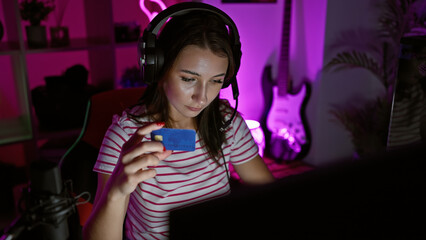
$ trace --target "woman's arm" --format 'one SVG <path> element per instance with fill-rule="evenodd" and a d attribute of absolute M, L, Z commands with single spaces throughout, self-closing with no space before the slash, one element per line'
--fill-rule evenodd
<path fill-rule="evenodd" d="M 152 131 L 161 128 L 165 124 L 151 124 L 137 130 L 133 136 L 123 145 L 121 153 L 112 175 L 98 174 L 98 186 L 93 210 L 88 220 L 83 228 L 83 238 L 87 240 L 89 239 L 93 240 L 100 239 L 105 240 L 109 239 L 116 240 L 122 239 L 123 231 L 123 223 L 127 209 L 130 195 L 136 188 L 138 184 L 156 175 L 155 169 L 149 169 L 148 166 L 156 166 L 162 160 L 171 155 L 172 151 L 165 151 L 164 146 L 159 142 L 142 142 L 144 135 L 148 134 Z"/>
<path fill-rule="evenodd" d="M 120 199 L 115 199 L 108 196 L 108 193 L 104 192 L 105 187 L 111 175 L 109 175 L 98 173 L 98 185 L 96 194 L 94 202 L 94 207 L 90 216 L 87 222 L 83 228 L 83 239 L 122 239 L 123 232 L 123 228 L 122 228 L 128 204 L 128 197 L 124 197 Z"/>
<path fill-rule="evenodd" d="M 257 155 L 252 159 L 242 164 L 237 165 L 233 165 L 234 168 L 243 181 L 244 183 L 251 184 L 264 184 L 273 182 L 275 179 L 265 164 L 262 158 L 258 155 Z"/>

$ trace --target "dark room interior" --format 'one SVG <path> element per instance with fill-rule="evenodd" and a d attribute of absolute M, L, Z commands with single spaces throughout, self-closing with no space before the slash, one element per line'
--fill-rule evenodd
<path fill-rule="evenodd" d="M 171 6 L 185 2 L 205 3 L 216 7 L 230 16 L 238 29 L 242 54 L 237 76 L 239 96 L 235 97 L 235 84 L 220 90 L 220 97 L 228 100 L 243 118 L 259 150 L 259 155 L 277 182 L 263 186 L 245 186 L 233 165 L 229 164 L 231 195 L 172 211 L 170 221 L 170 239 L 308 239 L 320 236 L 341 239 L 380 239 L 384 238 L 409 239 L 423 239 L 426 235 L 424 215 L 426 198 L 425 160 L 426 116 L 426 0 L 192 0 L 0 0 L 0 193 L 0 240 L 7 239 L 7 232 L 12 230 L 20 236 L 15 239 L 33 239 L 30 234 L 41 234 L 45 231 L 59 232 L 60 237 L 52 236 L 45 239 L 82 239 L 82 227 L 91 213 L 97 185 L 97 173 L 93 171 L 105 133 L 116 115 L 135 105 L 147 88 L 139 63 L 141 58 L 138 45 L 144 30 L 157 14 Z M 31 195 L 38 191 L 66 195 L 66 206 L 58 218 L 49 217 L 36 221 L 51 222 L 42 229 L 27 229 L 31 218 L 42 214 L 28 215 Z M 206 237 L 207 227 L 219 223 L 217 232 Z"/>

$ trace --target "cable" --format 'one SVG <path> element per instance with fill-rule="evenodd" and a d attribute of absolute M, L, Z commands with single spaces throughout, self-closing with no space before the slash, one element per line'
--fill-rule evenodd
<path fill-rule="evenodd" d="M 223 152 L 222 147 L 221 150 L 222 157 L 224 161 L 225 168 L 228 179 L 229 181 L 230 179 L 230 175 L 229 170 L 227 166 L 227 164 L 224 153 Z"/>
<path fill-rule="evenodd" d="M 223 124 L 221 128 L 220 126 L 220 131 L 225 131 L 225 130 L 232 122 L 237 112 L 238 104 L 238 99 L 239 93 L 237 81 L 233 81 L 232 84 L 233 98 L 235 101 L 235 107 L 232 115 L 230 119 L 224 123 Z"/>
<path fill-rule="evenodd" d="M 12 240 L 18 238 L 22 233 L 22 232 L 31 230 L 40 225 L 45 224 L 52 225 L 57 228 L 61 223 L 76 211 L 76 206 L 87 203 L 90 199 L 90 192 L 84 192 L 74 197 L 70 197 L 68 186 L 66 185 L 60 194 L 42 193 L 44 194 L 36 193 L 30 193 L 30 187 L 25 191 L 19 200 L 22 204 L 23 198 L 28 198 L 26 204 L 29 207 L 17 218 L 13 222 L 4 232 L 3 236 L 0 236 L 0 240 Z M 80 201 L 78 200 L 86 195 L 87 196 L 85 201 Z"/>

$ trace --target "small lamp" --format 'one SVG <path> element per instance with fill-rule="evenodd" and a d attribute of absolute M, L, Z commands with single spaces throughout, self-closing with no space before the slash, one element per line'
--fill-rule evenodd
<path fill-rule="evenodd" d="M 259 148 L 259 155 L 263 157 L 264 150 L 265 146 L 265 137 L 262 129 L 259 122 L 254 120 L 246 120 L 246 123 L 250 130 L 252 137 L 253 135 L 254 140 L 258 146 Z"/>

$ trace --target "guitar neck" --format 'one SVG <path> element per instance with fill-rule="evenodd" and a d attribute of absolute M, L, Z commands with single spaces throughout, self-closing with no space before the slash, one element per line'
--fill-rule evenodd
<path fill-rule="evenodd" d="M 280 96 L 284 96 L 288 93 L 289 83 L 289 56 L 290 34 L 290 24 L 291 18 L 292 0 L 286 0 L 284 6 L 283 27 L 281 39 L 280 58 L 279 56 L 278 72 L 277 81 L 278 93 Z"/>

